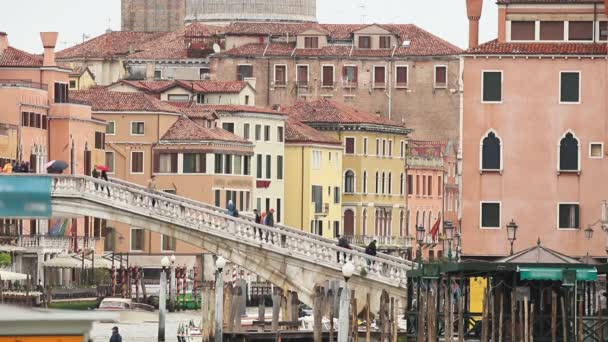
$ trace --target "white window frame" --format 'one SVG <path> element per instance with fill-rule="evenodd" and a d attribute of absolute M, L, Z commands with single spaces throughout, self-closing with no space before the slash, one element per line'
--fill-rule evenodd
<path fill-rule="evenodd" d="M 563 70 L 559 72 L 558 85 L 558 102 L 559 104 L 570 105 L 576 105 L 581 104 L 582 92 L 582 74 L 580 70 Z M 578 101 L 576 102 L 562 102 L 561 97 L 562 99 L 562 95 L 561 78 L 563 73 L 577 73 L 579 76 L 579 87 Z"/>
<path fill-rule="evenodd" d="M 580 202 L 558 202 L 556 206 L 556 226 L 558 231 L 577 231 L 581 230 L 581 209 Z M 560 228 L 559 225 L 559 208 L 561 204 L 568 205 L 578 205 L 579 213 L 579 221 L 578 223 L 579 227 L 575 228 Z"/>
<path fill-rule="evenodd" d="M 503 70 L 482 70 L 481 73 L 481 86 L 480 95 L 481 103 L 484 104 L 503 104 L 504 76 Z M 500 101 L 484 101 L 483 97 L 485 84 L 484 83 L 484 74 L 487 73 L 492 73 L 499 72 L 501 76 L 501 84 Z"/>
<path fill-rule="evenodd" d="M 350 67 L 354 67 L 356 72 L 355 74 L 357 81 L 347 81 L 347 79 L 346 78 L 342 79 L 342 86 L 345 88 L 354 88 L 357 86 L 358 82 L 358 65 L 356 64 L 345 64 L 344 63 L 343 68 Z"/>
<path fill-rule="evenodd" d="M 112 153 L 112 162 L 113 168 L 111 172 L 110 171 L 106 172 L 110 175 L 114 175 L 115 174 L 116 166 L 116 155 L 115 151 L 111 151 L 105 150 L 104 156 L 104 158 L 106 153 Z M 107 165 L 107 162 L 106 163 Z"/>
<path fill-rule="evenodd" d="M 322 151 L 320 150 L 312 150 L 312 168 L 315 170 L 320 170 L 322 167 Z M 319 157 L 316 156 L 319 155 Z M 318 160 L 318 164 L 317 162 Z"/>
<path fill-rule="evenodd" d="M 307 82 L 306 86 L 309 86 L 310 84 L 310 69 L 309 64 L 296 64 L 295 68 L 296 74 L 296 86 L 300 86 L 299 81 L 300 81 L 298 75 L 299 77 L 299 67 L 306 67 L 307 71 Z"/>
<path fill-rule="evenodd" d="M 589 145 L 589 158 L 594 159 L 603 159 L 604 153 L 604 143 L 602 142 L 590 142 Z M 593 157 L 591 153 L 592 151 L 592 145 L 600 145 L 601 151 L 600 156 L 598 157 L 594 156 Z"/>
<path fill-rule="evenodd" d="M 557 141 L 557 163 L 556 167 L 558 174 L 563 173 L 581 173 L 581 168 L 582 150 L 581 141 L 579 137 L 578 138 L 572 129 L 567 129 L 563 134 Z M 560 170 L 561 156 L 561 140 L 565 138 L 568 133 L 571 133 L 578 143 L 578 161 L 577 166 L 578 166 L 577 170 Z"/>
<path fill-rule="evenodd" d="M 130 121 L 130 136 L 145 136 L 145 134 L 146 128 L 145 121 Z M 145 132 L 142 134 L 134 134 L 133 131 L 133 124 L 136 123 L 142 123 L 144 128 L 143 131 Z"/>
<path fill-rule="evenodd" d="M 395 88 L 400 89 L 405 89 L 409 88 L 409 65 L 404 65 L 400 64 L 395 66 L 395 81 L 394 79 L 395 84 Z M 404 84 L 399 84 L 397 81 L 397 72 L 398 68 L 404 68 L 402 67 L 406 68 L 406 74 L 407 82 Z"/>
<path fill-rule="evenodd" d="M 608 22 L 607 20 L 596 20 L 595 25 L 595 41 L 602 42 L 608 42 L 608 39 L 604 40 L 602 40 L 600 39 L 601 35 L 600 28 L 600 23 L 603 22 Z"/>
<path fill-rule="evenodd" d="M 372 88 L 377 89 L 385 89 L 387 85 L 387 66 L 382 64 L 377 64 L 379 65 L 373 65 L 372 68 Z M 377 67 L 381 67 L 384 68 L 384 84 L 382 85 L 377 85 L 375 80 L 376 70 Z"/>
<path fill-rule="evenodd" d="M 500 201 L 480 201 L 479 210 L 479 225 L 480 229 L 494 230 L 498 230 L 502 229 L 502 202 Z M 482 224 L 482 210 L 483 204 L 499 204 L 499 223 L 498 227 L 483 227 Z"/>
<path fill-rule="evenodd" d="M 163 80 L 164 78 L 163 79 L 164 74 L 162 69 L 155 69 L 154 72 L 154 79 L 157 80 Z M 156 76 L 156 72 L 160 72 L 160 77 L 157 78 Z"/>
<path fill-rule="evenodd" d="M 140 150 L 136 151 L 130 151 L 129 168 L 130 174 L 138 175 L 145 174 L 145 155 L 144 151 L 138 151 Z M 133 172 L 132 166 L 133 156 L 134 153 L 141 153 L 142 155 L 142 172 Z"/>
<path fill-rule="evenodd" d="M 433 69 L 434 73 L 433 74 L 433 80 L 434 88 L 437 89 L 447 89 L 448 87 L 449 79 L 448 81 L 449 75 L 448 70 L 449 72 L 448 65 L 446 64 L 436 64 Z M 436 82 L 436 77 L 437 71 L 436 73 L 438 67 L 445 67 L 446 71 L 446 83 L 443 85 L 438 85 Z"/>
<path fill-rule="evenodd" d="M 333 89 L 334 88 L 336 84 L 335 79 L 335 65 L 331 64 L 322 64 L 321 67 L 321 79 L 322 77 L 321 83 L 321 87 L 324 88 L 329 88 Z M 331 67 L 332 69 L 332 84 L 333 85 L 329 86 L 324 85 L 324 68 L 326 67 Z"/>
<path fill-rule="evenodd" d="M 273 86 L 276 87 L 285 87 L 287 86 L 288 78 L 288 65 L 286 64 L 274 64 L 273 71 Z M 278 85 L 276 83 L 276 70 L 277 66 L 283 66 L 285 67 L 285 71 L 284 84 Z"/>
<path fill-rule="evenodd" d="M 506 23 L 507 41 L 510 42 L 515 42 L 528 43 L 536 41 L 539 41 L 540 31 L 540 21 L 538 20 L 533 21 L 531 20 L 507 20 Z M 512 37 L 512 21 L 525 21 L 534 22 L 534 39 L 532 40 L 513 40 Z"/>
<path fill-rule="evenodd" d="M 116 121 L 112 120 L 113 121 L 107 121 L 108 126 L 109 126 L 111 122 L 113 129 L 113 133 L 107 133 L 107 129 L 105 135 L 108 136 L 115 136 L 116 134 Z M 144 125 L 144 133 L 145 131 L 145 123 Z"/>
<path fill-rule="evenodd" d="M 504 158 L 503 143 L 503 139 L 494 129 L 490 129 L 480 138 L 479 159 L 479 169 L 480 173 L 487 172 L 498 172 L 502 173 L 504 169 Z M 483 169 L 483 141 L 490 133 L 494 133 L 495 137 L 499 139 L 500 143 L 500 169 Z M 559 169 L 559 162 L 558 167 Z M 558 148 L 559 151 L 559 145 Z"/>
<path fill-rule="evenodd" d="M 596 30 L 597 20 L 591 19 L 593 20 L 564 20 L 564 26 L 565 30 L 564 34 L 565 42 L 574 43 L 592 43 L 596 41 L 596 32 L 598 32 L 598 30 Z M 592 31 L 593 29 L 593 34 L 592 39 L 588 40 L 570 40 L 569 33 L 569 25 L 570 21 L 574 21 L 593 22 Z"/>
<path fill-rule="evenodd" d="M 136 227 L 130 227 L 129 244 L 129 251 L 132 252 L 144 252 L 145 250 L 145 229 Z M 142 250 L 136 250 L 132 249 L 133 230 L 142 230 L 144 233 L 144 245 Z"/>
<path fill-rule="evenodd" d="M 355 136 L 345 136 L 344 139 L 344 155 L 356 155 L 357 153 L 357 148 L 356 146 L 357 140 Z M 354 142 L 353 145 L 354 150 L 352 154 L 351 153 L 347 153 L 346 150 L 347 146 L 346 141 L 348 138 L 352 138 Z"/>
<path fill-rule="evenodd" d="M 165 234 L 161 234 L 160 245 L 160 249 L 162 253 L 167 252 L 175 252 L 175 250 L 174 250 L 168 249 L 170 250 L 164 249 L 164 239 L 166 235 Z M 174 249 L 177 249 L 177 239 L 175 242 L 176 248 Z M 167 237 L 174 239 L 176 239 L 172 237 L 168 236 Z"/>
<path fill-rule="evenodd" d="M 342 183 L 343 187 L 343 194 L 347 194 L 352 195 L 357 194 L 357 183 L 356 185 L 357 180 L 356 173 L 354 169 L 348 168 L 350 169 L 346 169 L 343 174 L 343 179 Z M 352 172 L 353 174 L 353 191 L 351 192 L 346 192 L 346 175 L 348 172 Z"/>

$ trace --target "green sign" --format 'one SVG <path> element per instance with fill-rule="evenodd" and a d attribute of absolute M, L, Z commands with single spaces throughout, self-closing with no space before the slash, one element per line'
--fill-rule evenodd
<path fill-rule="evenodd" d="M 575 279 L 578 281 L 593 281 L 597 280 L 597 269 L 593 268 L 575 268 L 567 269 L 563 268 L 539 267 L 522 267 L 518 269 L 521 280 L 545 280 L 564 281 L 567 283 L 571 283 Z M 575 272 L 576 276 L 573 276 Z"/>
<path fill-rule="evenodd" d="M 51 183 L 52 179 L 48 177 L 22 176 L 16 176 L 0 175 L 0 218 L 50 218 L 52 213 L 51 196 Z"/>

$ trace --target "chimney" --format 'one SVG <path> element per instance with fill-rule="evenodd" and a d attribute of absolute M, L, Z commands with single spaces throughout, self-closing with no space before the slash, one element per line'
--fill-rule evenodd
<path fill-rule="evenodd" d="M 483 0 L 466 0 L 467 10 L 467 15 L 469 22 L 469 48 L 474 48 L 478 46 L 479 42 L 479 21 L 481 16 L 482 10 Z"/>
<path fill-rule="evenodd" d="M 43 62 L 43 66 L 47 67 L 48 66 L 56 66 L 55 55 L 55 48 L 57 40 L 58 34 L 57 32 L 41 32 L 40 35 L 43 45 L 44 49 Z"/>
<path fill-rule="evenodd" d="M 8 41 L 8 37 L 6 33 L 4 32 L 0 32 L 0 57 L 8 47 L 9 46 Z"/>
<path fill-rule="evenodd" d="M 604 9 L 607 16 L 608 14 L 608 0 L 604 0 Z"/>

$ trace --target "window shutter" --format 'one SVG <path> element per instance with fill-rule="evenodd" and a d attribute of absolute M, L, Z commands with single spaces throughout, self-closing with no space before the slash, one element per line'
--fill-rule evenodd
<path fill-rule="evenodd" d="M 160 158 L 160 154 L 158 151 L 154 151 L 153 160 L 154 172 L 157 173 L 159 172 Z M 132 163 L 132 169 L 135 170 L 134 166 L 135 160 L 135 158 L 133 158 Z"/>
<path fill-rule="evenodd" d="M 354 81 L 357 82 L 358 80 L 358 66 L 353 67 L 355 68 L 355 72 Z"/>
<path fill-rule="evenodd" d="M 177 173 L 178 167 L 178 154 L 174 153 L 172 154 L 171 155 L 171 172 L 173 173 Z"/>

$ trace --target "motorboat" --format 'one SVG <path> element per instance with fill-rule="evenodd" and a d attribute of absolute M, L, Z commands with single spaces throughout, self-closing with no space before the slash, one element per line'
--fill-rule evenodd
<path fill-rule="evenodd" d="M 131 299 L 125 298 L 104 298 L 101 302 L 97 310 L 99 311 L 114 312 L 120 312 L 120 322 L 134 322 L 157 321 L 158 317 L 155 313 L 155 308 L 150 305 L 135 302 Z"/>

